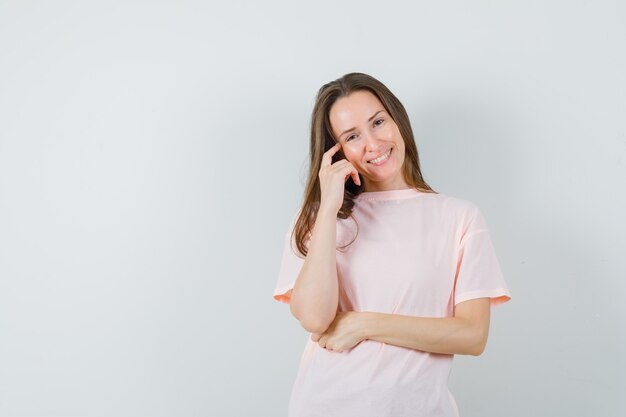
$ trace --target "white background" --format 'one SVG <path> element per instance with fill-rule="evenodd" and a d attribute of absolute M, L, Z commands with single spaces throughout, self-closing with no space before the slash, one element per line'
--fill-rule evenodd
<path fill-rule="evenodd" d="M 436 191 L 474 201 L 484 213 L 513 300 L 493 309 L 489 344 L 481 357 L 455 356 L 450 386 L 463 416 L 625 416 L 624 256 L 626 252 L 626 5 L 619 1 L 418 1 L 214 2 L 200 1 L 5 1 L 0 2 L 0 414 L 4 416 L 284 416 L 306 334 L 286 306 L 272 299 L 286 227 L 301 201 L 307 166 L 310 114 L 318 87 L 351 71 L 367 72 L 385 83 L 403 102 L 412 121 L 425 179 Z"/>

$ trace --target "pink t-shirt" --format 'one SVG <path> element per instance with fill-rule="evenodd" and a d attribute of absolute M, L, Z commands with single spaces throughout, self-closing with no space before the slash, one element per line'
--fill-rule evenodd
<path fill-rule="evenodd" d="M 455 305 L 463 301 L 488 296 L 492 306 L 508 301 L 511 297 L 500 268 L 485 220 L 477 206 L 469 201 L 436 193 L 426 193 L 410 188 L 397 190 L 365 192 L 356 197 L 353 213 L 359 227 L 357 239 L 343 251 L 336 251 L 339 293 L 339 311 L 364 311 L 428 317 L 452 317 Z M 447 386 L 454 355 L 426 352 L 366 339 L 348 351 L 334 352 L 323 348 L 309 338 L 303 352 L 289 402 L 289 417 L 373 417 L 434 416 L 459 417 L 457 405 Z M 304 261 L 289 240 L 296 219 L 294 215 L 285 237 L 285 244 L 278 280 L 272 297 L 288 304 L 291 290 Z M 337 218 L 337 245 L 343 245 L 353 240 L 356 230 L 354 220 Z"/>

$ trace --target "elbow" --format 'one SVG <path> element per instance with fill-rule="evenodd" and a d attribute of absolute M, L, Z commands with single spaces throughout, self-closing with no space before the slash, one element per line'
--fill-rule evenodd
<path fill-rule="evenodd" d="M 475 356 L 480 356 L 484 351 L 484 346 L 476 346 L 478 347 L 474 347 L 473 350 L 469 352 L 470 355 Z"/>
<path fill-rule="evenodd" d="M 487 334 L 483 332 L 478 332 L 475 338 L 473 341 L 472 346 L 468 354 L 475 356 L 480 356 L 484 351 L 486 347 L 487 339 Z"/>
<path fill-rule="evenodd" d="M 292 296 L 290 303 L 290 310 L 292 314 L 300 323 L 305 330 L 311 333 L 321 334 L 325 332 L 335 318 L 336 311 L 332 314 L 328 314 L 328 317 L 324 317 L 320 312 L 313 312 L 308 309 L 304 312 L 299 306 L 298 299 Z"/>
<path fill-rule="evenodd" d="M 303 328 L 307 331 L 311 333 L 321 334 L 325 332 L 328 328 L 332 321 L 322 320 L 316 316 L 303 314 L 299 313 L 292 302 L 290 307 L 292 314 L 300 323 Z"/>
<path fill-rule="evenodd" d="M 306 321 L 304 320 L 300 320 L 300 322 L 303 328 L 310 333 L 321 334 L 325 332 L 328 329 L 329 325 L 319 321 L 320 320 L 310 320 Z"/>

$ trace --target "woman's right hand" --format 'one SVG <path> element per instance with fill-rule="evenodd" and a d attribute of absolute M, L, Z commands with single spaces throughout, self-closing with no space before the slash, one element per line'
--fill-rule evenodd
<path fill-rule="evenodd" d="M 320 170 L 318 175 L 320 180 L 321 194 L 321 207 L 327 207 L 333 210 L 336 214 L 342 206 L 344 197 L 345 181 L 351 176 L 356 184 L 360 186 L 361 184 L 357 169 L 349 162 L 345 158 L 332 164 L 332 157 L 340 148 L 341 144 L 337 143 L 323 154 Z"/>

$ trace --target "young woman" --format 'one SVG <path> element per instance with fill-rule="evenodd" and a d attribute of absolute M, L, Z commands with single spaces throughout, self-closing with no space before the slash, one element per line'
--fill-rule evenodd
<path fill-rule="evenodd" d="M 305 347 L 290 398 L 289 417 L 349 416 L 370 417 L 435 416 L 458 417 L 457 405 L 447 386 L 454 354 L 480 355 L 485 348 L 489 330 L 490 308 L 511 298 L 496 257 L 485 220 L 477 206 L 469 201 L 435 192 L 422 177 L 417 150 L 408 116 L 402 104 L 379 80 L 362 73 L 350 73 L 325 85 L 319 90 L 312 114 L 310 153 L 310 170 L 302 207 L 293 218 L 285 237 L 285 245 L 274 299 L 290 304 L 291 312 L 311 335 Z"/>

